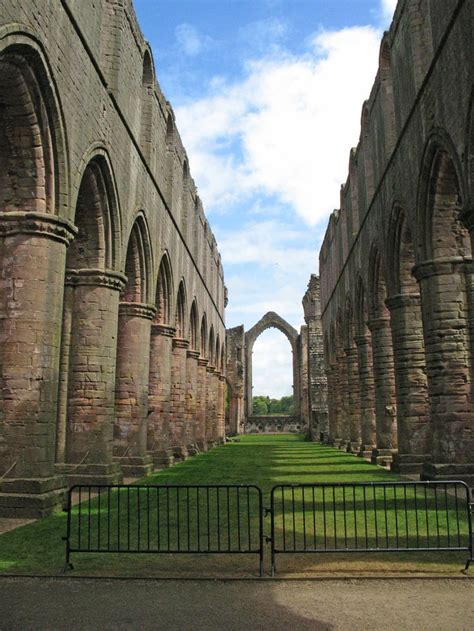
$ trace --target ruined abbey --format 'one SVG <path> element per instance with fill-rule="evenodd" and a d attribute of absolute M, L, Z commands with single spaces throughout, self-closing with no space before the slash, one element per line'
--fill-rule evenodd
<path fill-rule="evenodd" d="M 453 477 L 474 483 L 474 289 L 472 252 L 474 231 L 474 61 L 473 57 L 474 3 L 470 0 L 400 0 L 391 26 L 381 42 L 379 68 L 371 94 L 362 107 L 360 142 L 350 153 L 348 179 L 341 189 L 340 208 L 332 213 L 320 254 L 319 276 L 312 275 L 303 302 L 305 324 L 299 332 L 271 311 L 249 330 L 225 327 L 226 290 L 220 254 L 197 193 L 170 105 L 159 88 L 151 51 L 139 29 L 131 0 L 5 0 L 0 13 L 0 515 L 42 517 L 61 505 L 66 489 L 76 483 L 107 484 L 142 476 L 225 441 L 225 435 L 248 431 L 297 431 L 392 467 L 397 472 L 431 479 Z M 281 330 L 292 347 L 295 414 L 284 422 L 252 416 L 252 347 L 258 336 L 270 326 Z"/>
<path fill-rule="evenodd" d="M 399 0 L 392 25 L 381 41 L 378 72 L 369 99 L 362 105 L 360 144 L 350 152 L 348 179 L 341 189 L 340 208 L 332 213 L 320 254 L 321 301 L 325 360 L 328 381 L 329 441 L 381 463 L 389 463 L 398 473 L 421 474 L 425 479 L 454 478 L 474 483 L 474 308 L 472 251 L 474 232 L 474 62 L 473 52 L 474 4 L 471 0 L 421 1 Z"/>
<path fill-rule="evenodd" d="M 158 86 L 151 53 L 141 34 L 130 0 L 105 0 L 93 3 L 80 0 L 7 0 L 0 8 L 0 340 L 0 514 L 39 517 L 61 503 L 66 486 L 76 482 L 110 483 L 141 475 L 224 440 L 225 291 L 221 258 L 193 182 L 171 109 Z"/>

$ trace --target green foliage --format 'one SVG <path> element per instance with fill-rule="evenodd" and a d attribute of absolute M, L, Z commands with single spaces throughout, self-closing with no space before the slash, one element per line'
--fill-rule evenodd
<path fill-rule="evenodd" d="M 255 416 L 272 415 L 291 415 L 294 411 L 294 400 L 293 395 L 285 396 L 280 399 L 271 399 L 267 396 L 258 395 L 253 398 L 253 413 Z"/>

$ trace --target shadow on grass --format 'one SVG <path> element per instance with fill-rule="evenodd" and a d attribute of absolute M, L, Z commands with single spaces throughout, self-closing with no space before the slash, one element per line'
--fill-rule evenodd
<path fill-rule="evenodd" d="M 268 506 L 270 490 L 276 484 L 303 482 L 311 483 L 348 481 L 353 482 L 394 481 L 397 477 L 350 454 L 316 444 L 303 442 L 303 437 L 292 435 L 246 436 L 167 469 L 156 473 L 139 482 L 144 485 L 239 484 L 255 484 L 261 488 L 264 496 L 264 506 Z M 164 554 L 150 555 L 88 554 L 77 556 L 75 575 L 134 576 L 188 576 L 257 575 L 257 558 L 237 555 L 194 555 Z M 66 515 L 58 513 L 40 521 L 24 526 L 0 536 L 0 574 L 59 574 L 64 563 Z M 382 561 L 374 561 L 366 555 L 356 559 L 347 554 L 330 559 L 324 555 L 317 555 L 313 558 L 299 556 L 288 565 L 288 573 L 326 572 L 337 571 L 376 572 L 381 563 L 392 572 L 430 572 L 459 573 L 459 564 L 454 555 L 429 554 L 416 561 L 397 555 L 385 555 Z M 265 533 L 269 532 L 269 521 L 265 522 Z"/>

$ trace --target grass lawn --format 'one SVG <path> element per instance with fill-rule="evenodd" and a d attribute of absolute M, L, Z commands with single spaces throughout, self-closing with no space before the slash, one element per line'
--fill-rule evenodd
<path fill-rule="evenodd" d="M 300 435 L 249 435 L 139 481 L 146 485 L 252 484 L 262 488 L 264 508 L 270 505 L 270 489 L 277 484 L 396 481 L 398 477 L 361 459 L 329 447 L 306 442 Z M 193 494 L 156 495 L 155 490 L 130 491 L 125 490 L 108 498 L 103 496 L 73 509 L 73 524 L 83 524 L 82 538 L 88 519 L 92 524 L 92 540 L 105 543 L 108 537 L 114 541 L 121 536 L 141 543 L 144 548 L 154 536 L 153 545 L 177 547 L 178 536 L 182 547 L 199 539 L 206 550 L 206 534 L 198 534 L 193 520 L 189 521 L 188 502 L 193 513 L 199 500 L 201 526 L 206 532 L 206 525 L 221 522 L 224 548 L 227 543 L 225 535 L 232 532 L 232 540 L 242 537 L 242 548 L 254 541 L 245 532 L 245 506 L 256 516 L 256 496 L 244 497 L 237 491 L 208 496 L 203 490 L 197 497 Z M 359 508 L 364 499 L 360 491 L 350 499 L 342 489 L 330 496 L 309 496 L 308 491 L 287 489 L 277 498 L 278 517 L 276 523 L 277 540 L 281 546 L 282 536 L 289 537 L 288 544 L 296 549 L 313 536 L 316 548 L 315 531 L 322 532 L 319 509 L 325 504 L 327 515 L 324 527 L 330 533 L 337 527 L 338 533 L 343 532 L 349 545 L 354 545 L 356 533 L 387 538 L 397 514 L 391 514 L 388 521 L 382 516 L 364 525 L 363 514 L 350 513 L 344 518 L 340 502 L 353 501 Z M 256 555 L 102 554 L 73 554 L 74 575 L 135 576 L 211 576 L 220 575 L 245 576 L 258 574 L 258 560 Z M 460 575 L 467 553 L 428 553 L 413 556 L 408 553 L 280 555 L 277 560 L 278 575 L 402 574 L 406 573 Z M 0 574 L 58 574 L 64 564 L 64 545 L 67 517 L 64 512 L 0 535 Z M 434 509 L 435 496 L 421 497 L 427 518 L 423 525 L 442 538 L 451 524 L 437 521 Z M 118 526 L 116 515 L 126 515 L 130 505 L 133 513 L 137 514 L 137 500 L 142 522 Z M 381 496 L 380 491 L 370 499 L 379 507 L 394 500 L 392 496 Z M 115 514 L 108 531 L 99 518 L 106 511 Z M 295 501 L 295 520 L 291 513 L 282 514 L 282 498 L 287 512 L 291 501 Z M 410 537 L 418 516 L 412 510 L 409 523 Z M 227 506 L 235 516 L 240 501 L 238 523 L 228 518 Z M 269 546 L 265 553 L 265 568 L 269 568 Z M 265 518 L 265 533 L 269 534 L 270 520 Z M 450 499 L 449 514 L 457 509 Z M 162 521 L 165 513 L 171 515 L 170 522 Z M 151 518 L 147 515 L 147 508 L 153 507 Z M 207 540 L 214 548 L 218 542 Z M 408 496 L 408 507 L 414 497 Z M 77 539 L 77 528 L 72 532 Z"/>

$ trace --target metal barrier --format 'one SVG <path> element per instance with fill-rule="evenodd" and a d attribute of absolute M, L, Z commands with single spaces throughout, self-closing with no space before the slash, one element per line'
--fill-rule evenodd
<path fill-rule="evenodd" d="M 260 575 L 263 576 L 263 511 L 261 490 L 255 485 L 191 485 L 187 486 L 109 485 L 78 485 L 71 488 L 68 495 L 66 549 L 66 568 L 72 568 L 71 553 L 153 553 L 258 554 L 260 562 Z"/>
<path fill-rule="evenodd" d="M 460 481 L 440 482 L 341 483 L 335 484 L 302 484 L 274 486 L 271 492 L 271 535 L 270 539 L 272 575 L 275 571 L 275 556 L 282 553 L 400 552 L 466 551 L 470 554 L 465 566 L 466 571 L 473 560 L 472 516 L 467 485 Z"/>

